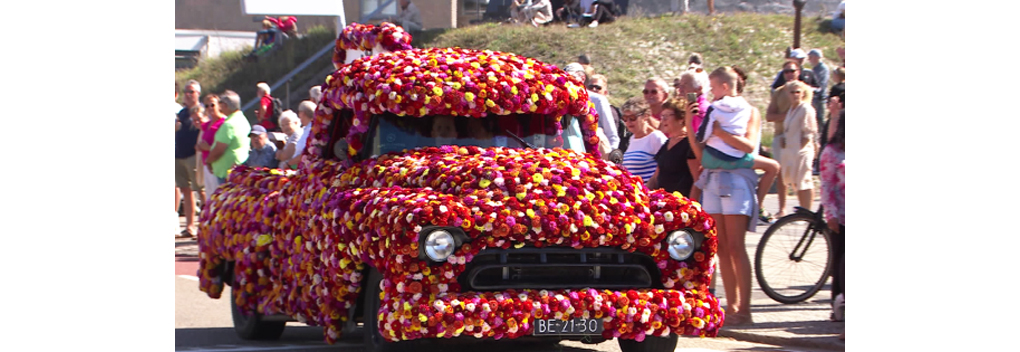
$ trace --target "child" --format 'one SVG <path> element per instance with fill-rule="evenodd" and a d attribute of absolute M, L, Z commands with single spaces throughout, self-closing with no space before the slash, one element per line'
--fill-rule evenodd
<path fill-rule="evenodd" d="M 752 116 L 753 108 L 740 94 L 743 89 L 743 81 L 747 76 L 736 67 L 722 67 L 712 72 L 709 76 L 711 91 L 714 97 L 719 97 L 711 104 L 697 136 L 697 140 L 706 145 L 702 154 L 702 166 L 707 169 L 731 169 L 750 168 L 765 171 L 759 181 L 757 195 L 759 207 L 763 204 L 763 200 L 779 171 L 780 164 L 772 159 L 740 150 L 736 146 L 754 146 L 751 142 L 744 137 L 747 131 L 748 122 Z"/>

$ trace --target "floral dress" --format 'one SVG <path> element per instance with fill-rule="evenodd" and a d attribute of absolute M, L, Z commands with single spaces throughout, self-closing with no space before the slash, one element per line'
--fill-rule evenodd
<path fill-rule="evenodd" d="M 845 151 L 838 147 L 833 145 L 827 145 L 819 159 L 820 169 L 821 193 L 821 199 L 826 219 L 837 219 L 840 225 L 845 225 Z"/>

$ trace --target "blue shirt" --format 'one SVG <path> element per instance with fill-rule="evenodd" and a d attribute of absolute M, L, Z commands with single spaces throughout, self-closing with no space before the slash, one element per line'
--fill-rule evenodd
<path fill-rule="evenodd" d="M 624 153 L 622 166 L 632 174 L 641 177 L 643 182 L 647 182 L 651 179 L 655 172 L 657 167 L 655 156 L 668 139 L 661 131 L 657 130 L 641 138 L 637 139 L 632 136 L 627 151 Z"/>
<path fill-rule="evenodd" d="M 267 143 L 263 148 L 259 149 L 252 148 L 249 153 L 248 159 L 244 164 L 251 167 L 260 167 L 277 168 L 279 164 L 275 158 L 275 154 L 277 150 L 276 146 L 272 143 Z"/>
<path fill-rule="evenodd" d="M 182 108 L 177 115 L 181 125 L 180 130 L 175 132 L 175 159 L 184 159 L 195 155 L 196 151 L 195 147 L 199 136 L 200 130 L 193 125 L 188 108 Z"/>

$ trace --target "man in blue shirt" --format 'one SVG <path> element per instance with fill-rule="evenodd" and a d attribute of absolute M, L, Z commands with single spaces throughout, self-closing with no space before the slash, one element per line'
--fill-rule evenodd
<path fill-rule="evenodd" d="M 260 167 L 275 168 L 279 165 L 275 157 L 277 149 L 273 143 L 269 143 L 267 132 L 263 126 L 259 125 L 252 126 L 250 135 L 251 143 L 251 148 L 248 159 L 244 164 L 251 167 Z"/>
<path fill-rule="evenodd" d="M 184 107 L 178 112 L 177 116 L 180 127 L 175 133 L 175 183 L 180 192 L 175 198 L 175 212 L 179 206 L 182 194 L 184 199 L 184 215 L 186 219 L 186 228 L 180 233 L 182 238 L 193 237 L 197 231 L 197 227 L 195 223 L 195 199 L 193 191 L 197 190 L 196 175 L 196 145 L 200 131 L 193 121 L 190 112 L 191 108 L 198 106 L 201 89 L 199 82 L 194 80 L 190 80 L 185 84 L 184 93 Z"/>

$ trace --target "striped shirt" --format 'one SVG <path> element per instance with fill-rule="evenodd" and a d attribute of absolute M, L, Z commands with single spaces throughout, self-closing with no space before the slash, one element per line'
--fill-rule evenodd
<path fill-rule="evenodd" d="M 628 170 L 631 174 L 641 177 L 644 182 L 648 182 L 655 173 L 657 165 L 654 156 L 668 139 L 661 131 L 657 130 L 640 139 L 630 136 L 630 143 L 623 158 L 623 167 Z"/>

